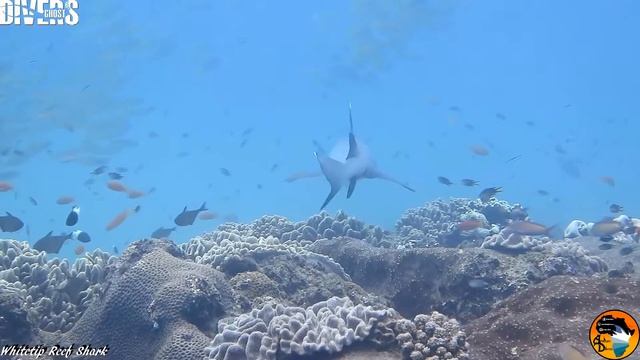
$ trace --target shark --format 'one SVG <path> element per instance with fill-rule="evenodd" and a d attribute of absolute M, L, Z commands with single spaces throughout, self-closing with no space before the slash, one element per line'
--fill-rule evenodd
<path fill-rule="evenodd" d="M 349 104 L 349 128 L 348 143 L 338 143 L 329 154 L 316 143 L 317 150 L 314 155 L 320 165 L 321 173 L 319 174 L 314 172 L 304 173 L 297 178 L 319 176 L 324 175 L 330 186 L 330 191 L 319 210 L 324 209 L 342 188 L 347 185 L 347 199 L 351 198 L 358 182 L 363 179 L 381 179 L 395 183 L 412 192 L 416 191 L 405 183 L 398 180 L 379 169 L 367 146 L 356 137 L 354 133 L 352 110 L 351 104 Z"/>

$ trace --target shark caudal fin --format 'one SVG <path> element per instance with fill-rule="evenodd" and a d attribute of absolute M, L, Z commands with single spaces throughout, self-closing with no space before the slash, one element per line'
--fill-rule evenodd
<path fill-rule="evenodd" d="M 321 207 L 320 210 L 324 209 L 340 190 L 345 180 L 345 168 L 344 164 L 324 154 L 316 152 L 314 153 L 319 163 L 323 174 L 329 183 L 331 188 L 329 193 Z"/>

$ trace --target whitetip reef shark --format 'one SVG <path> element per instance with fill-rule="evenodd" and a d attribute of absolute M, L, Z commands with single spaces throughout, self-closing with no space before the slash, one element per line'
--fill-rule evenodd
<path fill-rule="evenodd" d="M 336 145 L 329 155 L 316 143 L 317 150 L 314 154 L 320 166 L 322 173 L 308 172 L 303 172 L 292 175 L 286 180 L 291 182 L 303 178 L 324 175 L 330 185 L 330 192 L 321 206 L 320 210 L 324 209 L 340 190 L 343 186 L 348 184 L 347 199 L 352 196 L 358 180 L 365 179 L 381 179 L 393 182 L 401 186 L 410 191 L 415 192 L 414 189 L 390 176 L 378 169 L 374 160 L 365 144 L 358 140 L 354 135 L 351 105 L 349 103 L 349 113 L 350 129 L 348 141 L 348 149 L 344 142 Z"/>

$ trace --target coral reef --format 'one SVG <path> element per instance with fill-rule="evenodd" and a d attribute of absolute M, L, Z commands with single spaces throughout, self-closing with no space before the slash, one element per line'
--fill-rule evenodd
<path fill-rule="evenodd" d="M 336 353 L 349 346 L 348 354 L 353 357 L 363 349 L 350 346 L 363 340 L 382 347 L 387 351 L 395 348 L 400 357 L 400 345 L 404 345 L 405 359 L 415 359 L 417 348 L 425 359 L 444 359 L 460 353 L 462 360 L 466 348 L 455 322 L 436 314 L 430 316 L 422 315 L 416 319 L 434 318 L 412 327 L 395 311 L 351 282 L 340 266 L 325 256 L 294 246 L 286 249 L 272 238 L 245 240 L 241 238 L 229 243 L 229 233 L 220 234 L 214 232 L 182 246 L 188 250 L 207 248 L 198 258 L 203 264 L 195 263 L 178 247 L 166 240 L 146 240 L 133 243 L 120 258 L 112 258 L 103 270 L 104 278 L 96 277 L 104 289 L 91 303 L 68 332 L 37 331 L 27 317 L 28 307 L 23 309 L 13 296 L 20 290 L 2 292 L 0 311 L 20 321 L 20 332 L 11 329 L 12 338 L 31 339 L 39 337 L 46 343 L 72 344 L 89 343 L 97 347 L 109 344 L 109 359 L 200 359 L 209 343 L 208 353 L 223 359 L 243 358 L 258 345 L 258 353 L 275 354 Z M 218 320 L 239 314 L 242 296 L 261 300 L 261 305 L 250 302 L 251 311 L 232 320 Z M 206 255 L 211 251 L 218 253 L 218 245 L 229 251 L 235 265 L 229 265 L 228 259 Z M 333 280 L 339 290 L 350 297 L 331 297 Z M 315 298 L 323 298 L 304 309 L 291 304 L 308 302 Z M 311 295 L 298 297 L 288 287 Z M 216 264 L 224 273 L 215 270 L 208 261 Z M 89 266 L 84 259 L 76 267 Z M 24 253 L 30 253 L 29 245 L 24 244 Z M 255 266 L 237 265 L 252 262 Z M 367 300 L 376 306 L 366 305 Z"/>
<path fill-rule="evenodd" d="M 486 238 L 481 247 L 492 249 L 506 253 L 521 254 L 529 251 L 540 252 L 546 255 L 538 261 L 536 268 L 538 274 L 536 277 L 541 280 L 556 275 L 577 275 L 584 274 L 588 275 L 594 273 L 608 271 L 608 266 L 604 260 L 597 256 L 593 255 L 580 244 L 571 240 L 554 241 L 545 236 L 538 237 L 518 234 L 504 230 L 499 233 Z"/>
<path fill-rule="evenodd" d="M 24 305 L 24 299 L 20 295 L 20 289 L 10 286 L 6 286 L 0 290 L 0 344 L 28 344 L 34 342 L 37 336 L 37 330 L 28 316 L 28 312 Z"/>
<path fill-rule="evenodd" d="M 67 260 L 47 259 L 45 253 L 31 249 L 27 243 L 0 239 L 0 340 L 9 343 L 42 343 L 110 345 L 109 358 L 118 359 L 246 359 L 291 359 L 309 357 L 328 360 L 374 358 L 416 360 L 469 359 L 469 346 L 458 322 L 476 324 L 494 311 L 496 303 L 508 303 L 541 282 L 545 289 L 551 277 L 568 279 L 562 275 L 592 276 L 571 281 L 601 281 L 607 277 L 626 282 L 633 273 L 634 249 L 623 251 L 628 260 L 625 265 L 606 274 L 608 265 L 590 250 L 602 244 L 601 239 L 582 235 L 575 240 L 594 242 L 589 249 L 573 240 L 554 241 L 544 236 L 528 236 L 509 233 L 508 222 L 528 216 L 522 207 L 493 199 L 483 204 L 480 200 L 454 199 L 448 202 L 436 201 L 405 213 L 393 234 L 363 223 L 341 212 L 333 217 L 324 212 L 296 224 L 280 216 L 265 216 L 249 224 L 223 224 L 215 231 L 206 233 L 178 246 L 167 240 L 145 240 L 132 243 L 119 258 L 97 250 L 70 264 Z M 548 298 L 549 306 L 570 309 L 585 306 L 564 294 Z M 605 241 L 630 245 L 616 234 Z M 605 290 L 617 294 L 621 282 L 613 287 L 605 283 Z M 486 355 L 486 348 L 478 349 L 479 358 L 500 358 Z M 585 227 L 575 221 L 570 235 Z M 509 328 L 517 339 L 520 328 Z M 525 349 L 530 344 L 519 338 Z"/>
<path fill-rule="evenodd" d="M 221 273 L 208 266 L 198 264 L 185 260 L 177 246 L 165 240 L 145 240 L 132 243 L 114 265 L 105 283 L 107 289 L 100 301 L 93 301 L 71 330 L 63 334 L 59 340 L 61 344 L 91 344 L 95 346 L 110 345 L 109 358 L 122 360 L 133 359 L 197 359 L 202 357 L 203 350 L 215 333 L 218 319 L 234 313 L 233 290 Z"/>
<path fill-rule="evenodd" d="M 342 297 L 347 296 L 357 303 L 379 304 L 383 301 L 368 294 L 357 285 L 353 283 L 342 267 L 329 257 L 307 250 L 305 245 L 294 241 L 283 242 L 272 236 L 258 238 L 251 235 L 245 236 L 219 230 L 199 236 L 180 246 L 188 258 L 199 264 L 210 265 L 231 277 L 243 309 L 247 311 L 260 305 L 269 300 L 276 300 L 281 303 L 299 306 L 307 306 L 334 296 Z"/>
<path fill-rule="evenodd" d="M 277 354 L 286 354 L 309 355 L 317 353 L 337 353 L 353 343 L 364 340 L 374 333 L 374 329 L 393 339 L 392 331 L 383 324 L 395 314 L 392 310 L 377 310 L 361 305 L 355 305 L 347 298 L 332 297 L 307 308 L 293 307 L 286 307 L 280 304 L 268 304 L 247 314 L 243 314 L 229 322 L 220 322 L 217 336 L 206 349 L 209 359 L 223 360 L 228 359 L 277 359 Z"/>
<path fill-rule="evenodd" d="M 403 354 L 405 358 L 413 360 L 464 359 L 469 359 L 467 352 L 468 343 L 466 341 L 466 334 L 462 330 L 458 322 L 454 319 L 449 319 L 444 315 L 434 311 L 431 315 L 420 314 L 415 316 L 413 321 L 403 319 L 396 322 L 395 327 L 396 339 L 400 345 Z"/>
<path fill-rule="evenodd" d="M 640 273 L 634 269 L 634 264 L 640 263 L 640 251 L 637 251 L 637 242 L 629 239 L 627 234 L 621 232 L 612 235 L 608 242 L 603 242 L 600 237 L 584 236 L 576 239 L 582 246 L 592 254 L 596 255 L 606 263 L 608 268 L 608 275 L 611 277 L 629 277 L 636 280 L 640 280 Z M 628 254 L 622 256 L 620 252 L 622 248 L 630 248 L 635 250 Z M 601 248 L 605 243 L 612 248 L 607 247 Z"/>
<path fill-rule="evenodd" d="M 607 267 L 599 258 L 590 256 L 577 244 L 553 244 L 551 250 L 529 252 L 516 256 L 501 253 L 488 249 L 469 248 L 463 249 L 439 248 L 426 248 L 403 250 L 376 248 L 358 240 L 343 238 L 330 240 L 319 240 L 308 249 L 330 256 L 341 264 L 354 281 L 368 291 L 388 299 L 393 307 L 406 317 L 411 317 L 417 314 L 438 311 L 464 322 L 480 317 L 490 310 L 495 303 L 530 285 L 554 275 L 565 274 L 591 275 L 598 271 L 604 271 Z"/>
<path fill-rule="evenodd" d="M 584 221 L 578 220 L 572 220 L 569 224 L 564 231 L 564 238 L 569 239 L 588 235 L 589 231 L 588 226 Z"/>
<path fill-rule="evenodd" d="M 332 297 L 307 308 L 293 307 L 286 307 L 279 304 L 268 304 L 247 314 L 220 322 L 218 334 L 206 349 L 209 358 L 219 360 L 230 359 L 279 359 L 286 355 L 315 356 L 342 352 L 344 348 L 359 342 L 370 343 L 366 347 L 386 348 L 399 345 L 404 359 L 418 360 L 459 359 L 468 359 L 466 352 L 467 348 L 466 336 L 456 321 L 436 312 L 429 315 L 419 314 L 411 321 L 400 317 L 394 309 L 385 309 L 378 310 L 362 305 L 355 305 L 347 298 Z M 358 352 L 357 346 L 352 352 Z"/>
<path fill-rule="evenodd" d="M 622 243 L 640 242 L 640 219 L 636 218 L 632 218 L 626 215 L 620 215 L 610 220 L 620 223 L 620 229 L 621 230 L 609 235 L 616 241 Z M 572 220 L 567 226 L 564 231 L 564 238 L 572 238 L 570 239 L 582 238 L 590 236 L 597 236 L 597 234 L 593 234 L 593 228 L 596 223 L 590 222 L 589 223 L 579 220 Z"/>
<path fill-rule="evenodd" d="M 106 275 L 108 265 L 112 263 L 115 258 L 100 250 L 96 250 L 78 259 L 71 265 L 65 260 L 54 259 L 47 261 L 46 253 L 30 248 L 28 243 L 11 240 L 0 240 L 0 292 L 11 292 L 23 301 L 30 320 L 40 329 L 51 332 L 58 331 L 64 332 L 69 330 L 87 307 L 93 298 L 100 295 L 103 291 L 103 282 Z"/>
<path fill-rule="evenodd" d="M 509 253 L 523 253 L 527 251 L 538 251 L 542 250 L 544 245 L 552 241 L 552 240 L 545 236 L 541 237 L 537 237 L 518 234 L 504 229 L 497 234 L 486 237 L 480 247 L 485 248 L 492 249 Z"/>
<path fill-rule="evenodd" d="M 542 245 L 542 251 L 550 255 L 541 260 L 538 264 L 538 268 L 540 268 L 544 274 L 544 278 L 557 275 L 590 275 L 595 273 L 608 271 L 608 267 L 605 261 L 599 257 L 590 254 L 583 246 L 576 242 L 568 240 L 569 241 L 558 241 L 548 242 Z"/>
<path fill-rule="evenodd" d="M 309 243 L 321 238 L 331 239 L 337 236 L 346 236 L 367 241 L 374 244 L 383 241 L 384 237 L 389 235 L 377 226 L 367 225 L 362 222 L 339 211 L 334 218 L 324 211 L 311 217 L 305 221 L 294 223 L 284 217 L 273 215 L 264 216 L 249 224 L 226 223 L 219 226 L 218 231 L 233 233 L 245 238 L 249 237 L 264 238 L 273 237 L 285 242 L 291 241 Z"/>
<path fill-rule="evenodd" d="M 507 225 L 508 220 L 517 220 L 526 218 L 526 211 L 518 204 L 510 204 L 505 201 L 493 199 L 485 203 L 477 199 L 453 198 L 447 201 L 437 200 L 428 203 L 424 206 L 407 210 L 396 223 L 396 230 L 398 235 L 400 248 L 446 246 L 457 246 L 463 242 L 469 242 L 476 245 L 487 236 L 497 232 L 499 228 Z M 459 231 L 459 223 L 470 220 L 480 221 L 481 227 L 472 231 Z"/>
<path fill-rule="evenodd" d="M 468 336 L 471 359 L 530 360 L 557 360 L 557 345 L 568 343 L 588 354 L 593 351 L 585 340 L 585 333 L 596 316 L 605 309 L 619 308 L 628 310 L 637 319 L 640 314 L 634 310 L 640 308 L 640 299 L 637 295 L 640 291 L 640 282 L 618 278 L 613 279 L 601 276 L 587 277 L 555 276 L 514 295 L 498 305 L 491 312 L 464 327 Z"/>

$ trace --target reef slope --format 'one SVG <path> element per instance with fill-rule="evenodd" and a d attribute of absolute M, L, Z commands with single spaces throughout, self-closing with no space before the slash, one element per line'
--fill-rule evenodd
<path fill-rule="evenodd" d="M 587 334 L 592 322 L 597 315 L 606 310 L 619 308 L 629 311 L 640 308 L 640 282 L 623 278 L 556 276 L 544 281 L 516 294 L 499 304 L 486 315 L 468 324 L 465 328 L 471 348 L 470 355 L 472 359 L 534 360 L 560 360 L 557 349 L 560 344 L 568 343 L 586 353 L 595 355 L 588 342 Z M 637 310 L 630 313 L 636 319 L 640 318 L 640 314 Z"/>

